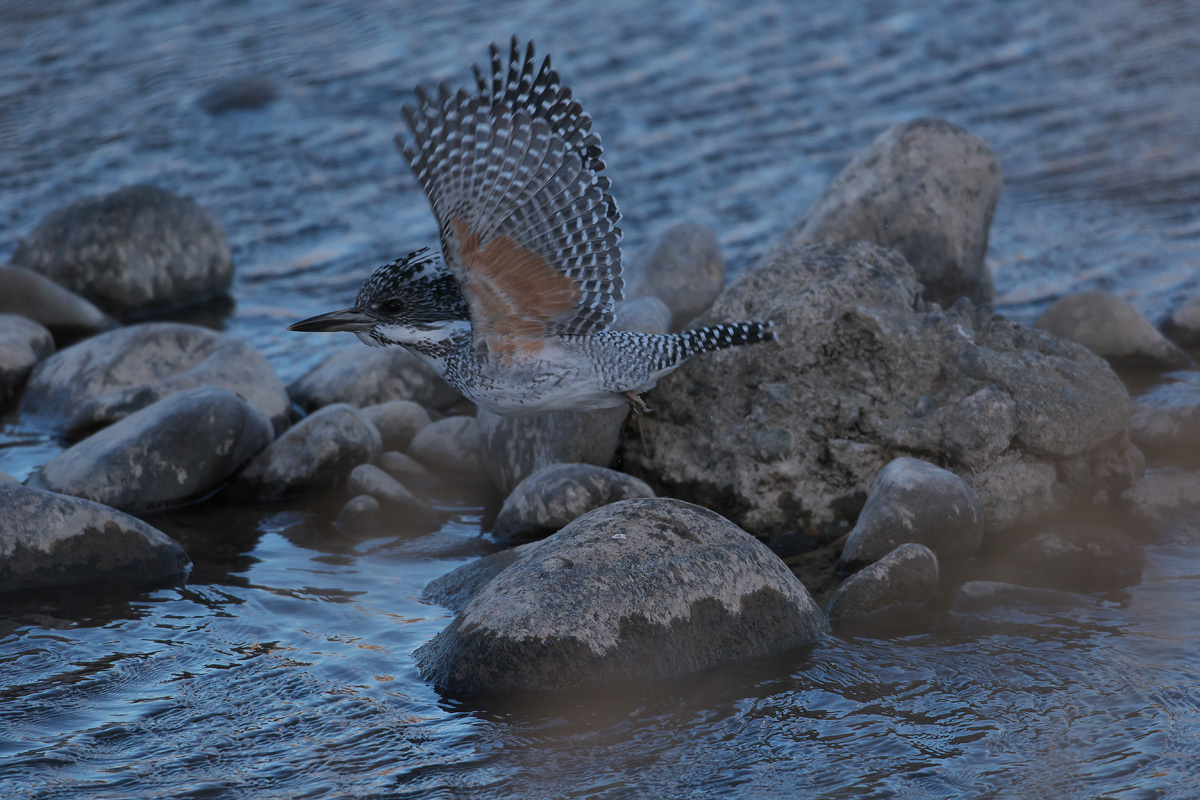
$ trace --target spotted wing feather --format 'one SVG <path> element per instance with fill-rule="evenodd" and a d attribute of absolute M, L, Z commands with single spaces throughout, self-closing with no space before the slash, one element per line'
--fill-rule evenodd
<path fill-rule="evenodd" d="M 608 190 L 599 138 L 591 131 L 591 121 L 546 59 L 537 67 L 531 42 L 523 51 L 514 37 L 506 66 L 497 46 L 491 46 L 491 74 L 474 67 L 476 92 L 451 92 L 442 84 L 434 94 L 418 89 L 416 106 L 403 109 L 412 136 L 400 146 L 439 220 L 445 260 L 458 279 L 469 302 L 478 337 L 512 337 L 535 340 L 548 334 L 589 334 L 610 325 L 614 306 L 622 297 L 619 214 Z"/>

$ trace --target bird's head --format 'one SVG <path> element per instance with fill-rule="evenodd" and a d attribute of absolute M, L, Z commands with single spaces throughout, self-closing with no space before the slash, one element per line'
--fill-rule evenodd
<path fill-rule="evenodd" d="M 352 307 L 309 318 L 289 326 L 288 330 L 310 332 L 351 331 L 369 345 L 403 345 L 422 351 L 441 350 L 457 333 L 470 331 L 468 308 L 455 279 L 427 250 L 421 250 L 378 268 L 360 289 Z"/>

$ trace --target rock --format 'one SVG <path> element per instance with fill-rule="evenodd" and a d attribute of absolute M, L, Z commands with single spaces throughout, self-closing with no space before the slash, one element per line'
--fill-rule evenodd
<path fill-rule="evenodd" d="M 1149 470 L 1122 495 L 1122 499 L 1136 516 L 1152 519 L 1158 519 L 1181 512 L 1190 511 L 1200 508 L 1200 472 L 1165 469 Z"/>
<path fill-rule="evenodd" d="M 395 479 L 406 485 L 420 484 L 429 485 L 436 483 L 438 479 L 433 474 L 414 459 L 406 454 L 393 451 L 383 452 L 377 461 L 377 465 Z"/>
<path fill-rule="evenodd" d="M 493 535 L 501 542 L 539 539 L 552 534 L 583 514 L 610 503 L 636 498 L 655 497 L 653 490 L 643 481 L 616 471 L 585 464 L 554 464 L 543 468 L 521 482 L 505 501 L 493 526 Z"/>
<path fill-rule="evenodd" d="M 506 497 L 523 480 L 541 468 L 556 463 L 579 463 L 607 467 L 612 463 L 628 412 L 626 406 L 588 411 L 560 412 L 524 417 L 504 417 L 479 409 L 477 416 L 480 430 L 483 464 L 496 488 Z M 635 303 L 622 303 L 617 309 L 613 327 L 623 330 L 634 330 L 646 333 L 667 333 L 666 327 L 656 330 L 645 327 L 653 320 L 646 306 Z"/>
<path fill-rule="evenodd" d="M 877 475 L 855 527 L 850 533 L 841 555 L 842 562 L 853 567 L 878 561 L 905 543 L 919 543 L 929 548 L 942 559 L 955 560 L 972 556 L 982 543 L 983 510 L 977 494 L 965 480 L 955 474 L 918 459 L 903 457 L 892 461 Z"/>
<path fill-rule="evenodd" d="M 407 449 L 416 433 L 429 424 L 431 420 L 429 413 L 419 404 L 405 400 L 397 400 L 362 408 L 363 415 L 379 432 L 385 450 L 403 450 Z"/>
<path fill-rule="evenodd" d="M 933 551 L 921 544 L 903 544 L 843 582 L 830 599 L 827 609 L 830 618 L 835 621 L 864 616 L 902 604 L 925 604 L 938 589 L 939 573 L 938 561 Z"/>
<path fill-rule="evenodd" d="M 52 354 L 55 348 L 53 338 L 48 330 L 33 320 L 10 314 L 0 314 L 0 404 L 15 396 L 25 384 L 35 365 L 42 359 Z"/>
<path fill-rule="evenodd" d="M 269 499 L 323 489 L 346 478 L 357 465 L 374 460 L 382 450 L 379 434 L 358 409 L 345 404 L 335 404 L 324 408 L 301 420 L 252 460 L 238 477 L 234 489 L 238 495 Z"/>
<path fill-rule="evenodd" d="M 1200 293 L 1191 297 L 1178 306 L 1161 325 L 1162 332 L 1170 339 L 1181 346 L 1193 348 L 1200 346 Z"/>
<path fill-rule="evenodd" d="M 0 555 L 0 592 L 116 578 L 123 582 L 150 582 L 184 575 L 190 567 L 189 559 L 179 544 L 149 525 L 135 518 L 93 502 L 5 482 L 0 482 Z"/>
<path fill-rule="evenodd" d="M 618 310 L 621 330 L 651 334 L 658 334 L 671 330 L 672 324 L 672 317 L 670 309 L 659 298 L 646 296 L 638 298 L 621 303 Z"/>
<path fill-rule="evenodd" d="M 82 296 L 112 316 L 123 320 L 142 312 L 193 303 L 227 291 L 232 281 L 233 265 L 227 237 L 219 222 L 194 202 L 151 186 L 133 186 L 103 195 L 82 198 L 49 213 L 16 248 L 10 265 L 31 270 Z"/>
<path fill-rule="evenodd" d="M 1104 361 L 1079 346 L 1027 328 L 963 300 L 947 312 L 918 306 L 916 275 L 897 253 L 862 243 L 845 247 L 810 246 L 785 252 L 774 261 L 747 272 L 724 293 L 702 322 L 773 318 L 780 341 L 704 354 L 665 377 L 647 399 L 656 412 L 639 418 L 641 430 L 627 432 L 619 453 L 626 471 L 646 480 L 658 493 L 706 505 L 761 537 L 810 528 L 832 530 L 858 515 L 874 477 L 897 455 L 910 455 L 940 465 L 964 477 L 977 491 L 985 511 L 985 535 L 1039 516 L 1072 499 L 1089 502 L 1099 491 L 1114 495 L 1129 485 L 1140 469 L 1140 453 L 1126 439 L 1130 402 L 1125 387 Z"/>
<path fill-rule="evenodd" d="M 261 413 L 228 390 L 216 387 L 201 387 L 169 396 L 88 437 L 52 459 L 30 485 L 91 500 L 122 510 L 140 511 L 179 504 L 208 495 L 272 439 L 271 425 Z"/>
<path fill-rule="evenodd" d="M 19 483 L 15 477 L 6 472 L 0 471 L 0 483 Z"/>
<path fill-rule="evenodd" d="M 228 78 L 211 87 L 200 97 L 198 102 L 202 109 L 213 116 L 231 110 L 257 109 L 268 105 L 277 98 L 278 90 L 274 83 L 267 79 L 260 77 L 243 76 Z"/>
<path fill-rule="evenodd" d="M 1096 591 L 1132 586 L 1140 581 L 1145 559 L 1140 546 L 1131 538 L 1117 530 L 1088 523 L 1058 523 L 1044 530 L 1018 547 L 1009 557 L 1013 572 L 1032 585 L 1072 591 Z"/>
<path fill-rule="evenodd" d="M 789 230 L 768 260 L 775 260 L 782 251 L 809 244 L 848 244 L 861 240 L 899 251 L 912 266 L 923 289 L 923 297 L 947 308 L 962 296 L 977 304 L 993 301 L 993 281 L 985 260 L 990 226 L 1003 183 L 1000 162 L 986 144 L 957 125 L 935 118 L 921 118 L 889 127 L 843 169 L 799 223 Z"/>
<path fill-rule="evenodd" d="M 638 499 L 608 505 L 577 519 L 554 536 L 534 544 L 478 591 L 448 627 L 414 653 L 423 677 L 450 690 L 479 692 L 560 689 L 614 680 L 639 679 L 682 674 L 736 658 L 772 653 L 817 637 L 827 629 L 826 619 L 802 585 L 766 547 L 718 515 L 689 504 L 667 499 Z"/>
<path fill-rule="evenodd" d="M 1136 399 L 1131 416 L 1129 434 L 1132 442 L 1156 465 L 1166 464 L 1188 468 L 1200 468 L 1200 372 L 1190 370 L 1170 373 L 1162 377 L 1162 381 Z"/>
<path fill-rule="evenodd" d="M 237 394 L 267 416 L 278 434 L 290 423 L 290 402 L 284 387 L 263 355 L 247 343 L 198 326 L 169 323 L 147 323 L 114 330 L 78 343 L 41 363 L 33 372 L 19 408 L 22 414 L 73 433 L 108 425 L 175 393 L 206 385 L 223 387 Z"/>
<path fill-rule="evenodd" d="M 460 395 L 427 364 L 401 347 L 366 347 L 361 345 L 338 352 L 289 385 L 288 391 L 294 401 L 306 411 L 337 403 L 345 403 L 362 408 L 398 400 L 408 400 L 430 408 L 446 408 L 457 402 Z"/>
<path fill-rule="evenodd" d="M 656 298 L 667 306 L 674 324 L 669 330 L 683 330 L 691 321 L 710 308 L 724 286 L 725 274 L 725 260 L 719 240 L 713 231 L 695 223 L 687 222 L 671 227 L 659 237 L 644 260 L 640 259 L 628 296 L 638 298 L 647 296 Z"/>
<path fill-rule="evenodd" d="M 402 512 L 406 520 L 416 519 L 422 521 L 438 519 L 439 515 L 432 505 L 409 492 L 402 484 L 378 467 L 370 464 L 361 464 L 351 471 L 347 484 L 348 490 L 354 495 L 370 495 L 390 511 Z"/>
<path fill-rule="evenodd" d="M 0 314 L 15 314 L 34 320 L 49 329 L 60 341 L 82 338 L 108 329 L 116 325 L 115 321 L 86 299 L 69 291 L 38 273 L 14 267 L 0 267 Z"/>
<path fill-rule="evenodd" d="M 1140 312 L 1125 300 L 1109 292 L 1089 291 L 1064 297 L 1055 302 L 1038 317 L 1033 325 L 1054 335 L 1080 344 L 1116 365 L 1156 365 L 1168 367 L 1181 367 L 1191 364 L 1190 357 L 1160 334 Z"/>
<path fill-rule="evenodd" d="M 1004 582 L 985 580 L 975 580 L 964 584 L 955 592 L 952 607 L 955 612 L 968 613 L 981 611 L 998 606 L 1014 608 L 1039 606 L 1043 607 L 1074 606 L 1083 605 L 1088 602 L 1087 598 L 1071 593 L 1047 589 L 1032 588 Z"/>
<path fill-rule="evenodd" d="M 481 463 L 479 426 L 476 418 L 459 416 L 445 418 L 432 423 L 417 433 L 409 448 L 409 455 L 430 470 L 446 472 L 478 480 L 487 480 Z"/>
<path fill-rule="evenodd" d="M 425 602 L 442 606 L 456 613 L 460 612 L 485 586 L 503 570 L 527 556 L 541 542 L 534 542 L 487 555 L 457 568 L 430 582 L 422 593 L 421 599 Z"/>
<path fill-rule="evenodd" d="M 360 529 L 374 526 L 379 519 L 381 508 L 380 502 L 374 497 L 366 494 L 355 496 L 344 505 L 337 516 L 335 523 L 338 527 L 345 529 Z"/>

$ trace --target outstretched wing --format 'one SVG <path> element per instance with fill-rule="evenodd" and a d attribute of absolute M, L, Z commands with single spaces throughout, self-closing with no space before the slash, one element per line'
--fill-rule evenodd
<path fill-rule="evenodd" d="M 536 73 L 532 41 L 523 54 L 514 36 L 506 70 L 496 44 L 491 46 L 491 75 L 475 67 L 477 90 L 452 93 L 440 83 L 435 97 L 417 88 L 418 107 L 402 109 L 411 131 L 411 141 L 397 139 L 440 224 L 442 247 L 446 263 L 456 276 L 469 304 L 475 338 L 494 351 L 537 350 L 547 334 L 587 334 L 611 324 L 614 304 L 622 299 L 619 215 L 602 170 L 600 139 L 591 130 L 591 119 L 560 81 L 547 56 Z"/>

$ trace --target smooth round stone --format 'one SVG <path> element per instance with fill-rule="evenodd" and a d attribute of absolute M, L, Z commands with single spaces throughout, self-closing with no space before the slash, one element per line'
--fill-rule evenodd
<path fill-rule="evenodd" d="M 77 339 L 109 329 L 117 323 L 88 300 L 62 287 L 36 272 L 14 267 L 0 267 L 0 313 L 19 315 L 35 321 L 44 326 L 60 339 Z"/>
<path fill-rule="evenodd" d="M 1057 336 L 1080 344 L 1100 356 L 1118 364 L 1135 365 L 1139 363 L 1169 367 L 1181 367 L 1191 364 L 1190 357 L 1167 339 L 1129 302 L 1109 292 L 1091 291 L 1066 296 L 1055 302 L 1038 317 L 1034 325 Z"/>
<path fill-rule="evenodd" d="M 1140 582 L 1145 559 L 1141 546 L 1122 532 L 1102 526 L 1088 523 L 1059 523 L 1044 530 L 1018 547 L 1007 559 L 1022 582 L 1044 587 L 1072 591 L 1101 591 L 1130 586 Z"/>
<path fill-rule="evenodd" d="M 432 421 L 427 410 L 419 404 L 405 400 L 395 400 L 363 408 L 362 413 L 379 431 L 385 451 L 402 451 L 407 449 L 415 435 Z"/>
<path fill-rule="evenodd" d="M 451 473 L 477 480 L 484 479 L 481 461 L 479 425 L 475 417 L 446 417 L 425 427 L 415 436 L 408 450 L 409 455 L 430 470 Z"/>
<path fill-rule="evenodd" d="M 397 400 L 408 400 L 429 408 L 439 409 L 446 408 L 458 402 L 460 395 L 423 361 L 402 347 L 367 347 L 359 345 L 339 351 L 288 386 L 289 395 L 303 410 L 310 411 L 335 403 L 345 403 L 362 408 Z"/>
<path fill-rule="evenodd" d="M 214 217 L 191 200 L 152 186 L 133 186 L 109 193 L 80 199 L 49 213 L 17 247 L 10 265 L 35 271 L 91 302 L 114 318 L 125 319 L 143 312 L 198 302 L 228 290 L 234 273 L 231 252 L 224 229 Z"/>
<path fill-rule="evenodd" d="M 155 528 L 133 517 L 97 503 L 7 482 L 0 482 L 0 563 L 0 592 L 110 579 L 139 584 L 184 576 L 190 567 L 190 561 L 180 545 Z"/>
<path fill-rule="evenodd" d="M 401 512 L 404 519 L 424 521 L 436 519 L 439 515 L 433 506 L 412 494 L 405 486 L 378 467 L 371 464 L 361 464 L 352 470 L 347 481 L 348 491 L 355 495 L 368 495 L 374 498 L 384 507 L 392 512 Z"/>
<path fill-rule="evenodd" d="M 31 319 L 11 314 L 0 314 L 0 404 L 17 394 L 24 385 L 36 364 L 54 352 L 55 347 L 53 337 L 47 329 Z"/>
<path fill-rule="evenodd" d="M 870 615 L 900 605 L 925 604 L 938 589 L 939 571 L 937 558 L 931 550 L 923 545 L 910 543 L 901 545 L 885 556 L 844 581 L 835 592 L 828 603 L 827 611 L 831 619 L 835 621 Z"/>
<path fill-rule="evenodd" d="M 540 470 L 521 482 L 504 502 L 493 527 L 493 536 L 502 543 L 543 538 L 555 532 L 589 511 L 611 503 L 642 497 L 654 497 L 654 491 L 643 481 L 616 471 L 584 464 L 554 464 Z"/>
<path fill-rule="evenodd" d="M 370 527 L 377 523 L 381 509 L 380 503 L 375 497 L 368 495 L 359 495 L 350 499 L 342 508 L 336 518 L 335 524 L 342 528 L 351 529 Z"/>
<path fill-rule="evenodd" d="M 418 484 L 429 485 L 436 483 L 438 479 L 435 475 L 410 456 L 404 453 L 389 451 L 381 454 L 375 464 L 404 485 Z"/>
<path fill-rule="evenodd" d="M 671 227 L 661 234 L 651 247 L 647 256 L 635 262 L 629 295 L 635 298 L 652 297 L 665 304 L 669 313 L 665 320 L 668 330 L 682 330 L 694 319 L 710 308 L 724 286 L 726 262 L 718 237 L 712 230 L 692 222 L 685 222 Z"/>
<path fill-rule="evenodd" d="M 1200 345 L 1200 294 L 1190 297 L 1173 310 L 1167 319 L 1162 325 L 1162 331 L 1170 339 L 1180 345 L 1193 348 Z"/>
<path fill-rule="evenodd" d="M 217 387 L 201 387 L 172 395 L 135 413 L 79 442 L 47 463 L 33 483 L 44 489 L 84 498 L 126 511 L 140 511 L 179 504 L 206 496 L 223 484 L 234 472 L 272 440 L 271 425 L 262 414 L 228 390 Z"/>
<path fill-rule="evenodd" d="M 379 435 L 357 408 L 344 404 L 334 404 L 309 415 L 287 431 L 252 460 L 238 477 L 234 489 L 241 495 L 270 499 L 322 489 L 345 479 L 356 465 L 375 460 L 382 448 Z"/>

